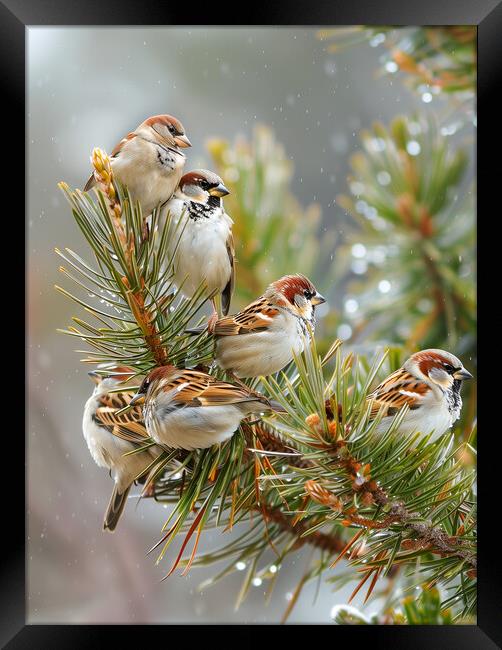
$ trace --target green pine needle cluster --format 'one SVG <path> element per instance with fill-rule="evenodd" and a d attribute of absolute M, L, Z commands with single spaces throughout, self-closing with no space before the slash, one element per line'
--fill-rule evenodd
<path fill-rule="evenodd" d="M 71 206 L 74 218 L 94 254 L 94 262 L 88 262 L 70 249 L 55 251 L 67 264 L 60 267 L 61 272 L 78 286 L 82 297 L 76 296 L 57 286 L 60 292 L 84 308 L 87 319 L 73 317 L 75 325 L 62 331 L 86 342 L 93 349 L 80 351 L 87 355 L 83 362 L 95 364 L 112 362 L 137 368 L 139 374 L 168 359 L 174 364 L 196 365 L 210 359 L 212 349 L 211 342 L 204 336 L 192 337 L 183 331 L 206 301 L 204 286 L 190 299 L 179 297 L 179 289 L 174 287 L 172 264 L 166 253 L 168 242 L 182 234 L 171 222 L 169 215 L 162 215 L 160 210 L 154 211 L 148 225 L 143 218 L 139 204 L 133 205 L 126 188 L 118 187 L 117 192 L 122 211 L 121 221 L 127 241 L 123 247 L 104 194 L 100 191 L 95 202 L 90 195 L 77 190 L 71 191 L 64 182 L 60 186 Z"/>
<path fill-rule="evenodd" d="M 396 625 L 451 625 L 454 621 L 451 611 L 442 608 L 440 594 L 438 588 L 421 588 L 419 597 L 409 596 L 405 597 L 395 606 L 388 606 L 382 615 L 374 614 L 369 618 L 353 607 L 342 604 L 334 607 L 332 611 L 332 617 L 335 623 L 342 625 L 366 625 L 370 624 L 377 625 L 387 624 Z"/>

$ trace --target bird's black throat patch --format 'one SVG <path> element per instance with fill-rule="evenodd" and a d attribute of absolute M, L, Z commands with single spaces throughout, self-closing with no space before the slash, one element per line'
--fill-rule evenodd
<path fill-rule="evenodd" d="M 217 208 L 219 208 L 221 204 L 221 199 L 218 197 L 210 196 L 206 204 L 199 203 L 191 201 L 186 204 L 187 206 L 189 216 L 192 220 L 196 221 L 202 219 L 210 219 L 214 214 Z"/>

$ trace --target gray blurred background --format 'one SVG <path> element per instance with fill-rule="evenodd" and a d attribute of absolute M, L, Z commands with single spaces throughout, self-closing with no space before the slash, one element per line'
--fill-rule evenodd
<path fill-rule="evenodd" d="M 155 567 L 155 556 L 145 554 L 157 539 L 167 511 L 154 502 L 131 499 L 115 534 L 102 533 L 102 518 L 111 490 L 111 478 L 91 460 L 81 432 L 82 408 L 92 388 L 74 341 L 56 332 L 56 328 L 66 326 L 79 309 L 54 291 L 53 284 L 67 284 L 58 272 L 59 261 L 53 247 L 69 247 L 86 255 L 87 249 L 56 183 L 63 179 L 72 187 L 82 187 L 90 171 L 89 156 L 94 145 L 110 151 L 117 141 L 149 115 L 168 112 L 181 119 L 194 146 L 188 152 L 187 169 L 209 165 L 203 142 L 213 136 L 233 140 L 238 133 L 249 137 L 255 124 L 270 125 L 296 166 L 293 191 L 302 204 L 319 203 L 325 223 L 334 224 L 343 236 L 346 216 L 333 203 L 336 194 L 346 191 L 347 159 L 358 146 L 358 131 L 378 119 L 386 123 L 399 113 L 442 111 L 442 98 L 425 103 L 391 75 L 377 79 L 375 72 L 385 50 L 368 44 L 328 55 L 313 29 L 259 28 L 30 28 L 28 34 L 28 162 L 29 342 L 28 514 L 29 536 L 27 563 L 29 583 L 28 616 L 29 623 L 279 622 L 312 552 L 308 547 L 291 556 L 281 570 L 272 599 L 265 607 L 264 584 L 255 586 L 237 613 L 233 608 L 243 575 L 240 571 L 200 594 L 196 587 L 222 566 L 194 569 L 184 578 L 178 573 L 160 584 L 178 547 L 173 547 L 164 563 Z M 293 622 L 328 622 L 332 606 L 346 600 L 354 585 L 335 593 L 323 582 L 315 602 L 316 584 L 307 585 L 289 620 Z M 221 546 L 229 536 L 206 531 L 200 550 Z M 332 287 L 320 288 L 333 298 Z M 473 180 L 471 168 L 464 182 Z"/>

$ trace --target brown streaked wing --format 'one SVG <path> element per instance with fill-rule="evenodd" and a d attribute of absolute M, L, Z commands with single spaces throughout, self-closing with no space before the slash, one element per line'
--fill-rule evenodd
<path fill-rule="evenodd" d="M 256 399 L 256 397 L 251 396 L 249 392 L 240 387 L 217 379 L 203 373 L 187 370 L 165 389 L 167 391 L 179 384 L 188 384 L 182 388 L 173 398 L 173 404 L 196 406 L 217 406 L 234 404 Z"/>
<path fill-rule="evenodd" d="M 133 132 L 129 132 L 113 149 L 111 153 L 111 157 L 116 157 L 120 152 L 123 148 L 126 143 L 137 135 Z"/>
<path fill-rule="evenodd" d="M 414 378 L 412 375 L 402 368 L 399 368 L 387 377 L 367 396 L 369 400 L 369 398 L 385 392 L 389 390 L 393 389 L 396 384 L 402 381 L 413 380 Z"/>
<path fill-rule="evenodd" d="M 226 242 L 226 246 L 231 268 L 231 273 L 230 278 L 222 293 L 222 309 L 225 316 L 227 315 L 230 307 L 230 304 L 234 289 L 235 279 L 235 250 L 232 232 L 230 231 Z"/>
<path fill-rule="evenodd" d="M 116 393 L 104 393 L 99 396 L 99 401 L 101 405 L 110 407 L 111 408 L 119 410 L 127 406 L 130 402 L 136 390 L 132 389 L 133 390 Z"/>
<path fill-rule="evenodd" d="M 270 324 L 270 319 L 277 315 L 279 312 L 266 298 L 262 297 L 248 305 L 244 310 L 231 317 L 219 319 L 216 323 L 214 333 L 217 336 L 224 336 L 242 334 L 259 331 L 268 328 Z"/>
<path fill-rule="evenodd" d="M 393 416 L 402 406 L 407 405 L 411 410 L 419 407 L 422 398 L 430 389 L 427 384 L 412 375 L 402 368 L 401 368 L 390 375 L 371 393 L 367 397 L 367 401 L 372 402 L 370 417 L 374 418 L 381 408 L 384 407 L 384 416 Z M 406 391 L 406 393 L 413 393 L 416 395 L 405 394 L 401 391 Z"/>
<path fill-rule="evenodd" d="M 102 406 L 97 409 L 95 416 L 102 426 L 112 433 L 132 442 L 143 443 L 148 434 L 144 426 L 143 417 L 141 406 L 133 406 L 129 411 L 122 413 L 117 413 L 118 409 L 108 406 Z"/>
<path fill-rule="evenodd" d="M 94 172 L 92 172 L 85 185 L 83 190 L 84 192 L 88 192 L 96 183 L 95 177 L 94 176 Z"/>

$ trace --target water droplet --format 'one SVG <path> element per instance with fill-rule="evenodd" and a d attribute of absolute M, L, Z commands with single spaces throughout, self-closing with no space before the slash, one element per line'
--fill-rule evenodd
<path fill-rule="evenodd" d="M 337 337 L 341 339 L 342 340 L 347 340 L 351 337 L 352 333 L 352 328 L 347 324 L 342 324 L 338 327 L 337 332 Z"/>
<path fill-rule="evenodd" d="M 411 140 L 407 143 L 406 148 L 407 151 L 410 155 L 415 156 L 419 154 L 421 150 L 421 146 L 418 142 L 414 140 Z"/>
<path fill-rule="evenodd" d="M 389 173 L 384 170 L 377 173 L 377 180 L 380 185 L 384 186 L 388 185 L 391 181 L 391 177 Z"/>
<path fill-rule="evenodd" d="M 362 244 L 361 243 L 357 243 L 352 246 L 351 252 L 353 257 L 358 258 L 364 258 L 366 255 L 367 251 L 366 247 Z"/>

